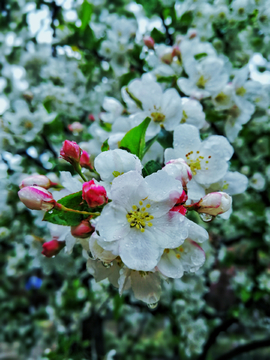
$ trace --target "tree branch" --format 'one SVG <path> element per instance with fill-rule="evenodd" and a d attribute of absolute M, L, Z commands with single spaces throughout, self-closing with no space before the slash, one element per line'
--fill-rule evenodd
<path fill-rule="evenodd" d="M 266 347 L 270 347 L 270 338 L 266 338 L 268 339 L 261 340 L 257 340 L 247 344 L 240 346 L 236 347 L 238 348 L 233 349 L 217 358 L 214 360 L 228 360 L 233 358 L 238 355 L 260 348 Z"/>

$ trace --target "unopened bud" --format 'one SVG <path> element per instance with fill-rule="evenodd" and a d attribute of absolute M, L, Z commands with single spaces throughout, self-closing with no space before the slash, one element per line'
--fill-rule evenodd
<path fill-rule="evenodd" d="M 50 192 L 43 188 L 38 186 L 26 186 L 28 187 L 23 187 L 18 193 L 18 195 L 20 199 L 24 204 L 24 205 L 30 209 L 35 210 L 44 210 L 46 211 L 52 209 L 55 205 L 55 199 L 54 201 L 53 196 Z"/>
<path fill-rule="evenodd" d="M 183 186 L 186 186 L 188 182 L 192 179 L 192 173 L 190 168 L 187 164 L 182 158 L 177 158 L 179 159 L 173 159 L 166 163 L 162 170 L 166 171 L 168 174 L 181 182 Z"/>
<path fill-rule="evenodd" d="M 80 122 L 73 122 L 73 123 L 68 125 L 68 129 L 72 132 L 78 133 L 83 131 L 84 127 L 83 126 Z"/>
<path fill-rule="evenodd" d="M 231 206 L 232 201 L 231 196 L 230 197 L 227 193 L 221 192 L 214 192 L 208 194 L 201 199 L 198 203 L 191 205 L 194 206 L 194 207 L 197 212 L 202 213 L 208 214 L 214 216 L 221 214 L 229 210 Z"/>
<path fill-rule="evenodd" d="M 103 186 L 96 184 L 94 180 L 89 181 L 83 184 L 82 193 L 82 198 L 86 201 L 89 206 L 89 207 L 93 207 L 100 206 L 108 202 L 107 194 L 105 189 Z"/>
<path fill-rule="evenodd" d="M 181 57 L 181 53 L 179 48 L 176 44 L 174 47 L 173 45 L 172 56 L 173 57 L 177 56 L 179 58 Z"/>
<path fill-rule="evenodd" d="M 60 156 L 68 162 L 72 164 L 73 165 L 77 163 L 78 164 L 79 163 L 82 150 L 81 149 L 77 143 L 73 141 L 65 140 L 62 147 L 60 151 Z"/>
<path fill-rule="evenodd" d="M 22 187 L 33 186 L 38 186 L 47 189 L 51 187 L 53 183 L 51 183 L 50 179 L 44 175 L 31 175 L 22 180 L 21 184 L 20 185 L 20 189 L 24 188 Z"/>
<path fill-rule="evenodd" d="M 83 149 L 80 159 L 80 166 L 86 168 L 90 169 L 91 171 L 93 168 L 93 166 L 90 159 L 90 155 L 84 150 Z"/>
<path fill-rule="evenodd" d="M 71 227 L 71 235 L 77 238 L 86 238 L 90 236 L 95 230 L 95 228 L 90 224 L 89 220 L 85 219 L 79 225 Z"/>
<path fill-rule="evenodd" d="M 144 44 L 150 49 L 154 49 L 155 42 L 153 38 L 151 36 L 147 36 L 143 38 Z"/>
<path fill-rule="evenodd" d="M 95 118 L 93 114 L 89 114 L 88 117 L 88 119 L 92 122 L 96 121 L 95 120 Z"/>
<path fill-rule="evenodd" d="M 41 253 L 45 256 L 50 258 L 51 257 L 56 255 L 62 250 L 65 245 L 65 241 L 59 241 L 55 239 L 52 240 L 48 242 L 46 242 L 42 245 L 43 249 Z"/>

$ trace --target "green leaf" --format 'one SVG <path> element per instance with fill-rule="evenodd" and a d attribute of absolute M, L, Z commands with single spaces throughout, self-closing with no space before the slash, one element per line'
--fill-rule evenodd
<path fill-rule="evenodd" d="M 153 173 L 157 172 L 157 171 L 162 169 L 161 165 L 157 161 L 151 160 L 150 161 L 146 163 L 146 164 L 142 170 L 143 177 L 145 177 L 152 174 Z"/>
<path fill-rule="evenodd" d="M 79 224 L 82 220 L 86 219 L 89 215 L 83 214 L 79 214 L 68 212 L 62 211 L 55 208 L 45 213 L 43 220 L 56 224 L 60 225 L 69 226 L 75 226 Z M 63 205 L 68 208 L 71 208 L 75 210 L 85 211 L 89 211 L 88 205 L 83 201 L 82 196 L 82 191 L 68 195 L 64 197 L 57 201 L 58 203 Z M 91 212 L 95 211 L 91 207 Z"/>
<path fill-rule="evenodd" d="M 158 76 L 157 78 L 157 82 L 161 82 L 170 83 L 170 84 L 176 81 L 177 79 L 176 75 L 172 75 L 168 76 Z"/>
<path fill-rule="evenodd" d="M 198 60 L 208 55 L 206 54 L 208 53 L 201 53 L 194 55 L 194 57 L 197 61 Z"/>
<path fill-rule="evenodd" d="M 162 33 L 162 32 L 155 28 L 151 31 L 150 37 L 151 36 L 153 38 L 156 43 L 158 43 L 165 42 L 166 38 L 166 34 Z"/>
<path fill-rule="evenodd" d="M 151 120 L 148 116 L 141 124 L 133 128 L 129 131 L 126 134 L 120 143 L 120 148 L 124 149 L 136 155 L 141 159 L 142 159 L 144 153 L 145 143 L 145 135 L 147 128 L 150 123 Z"/>
<path fill-rule="evenodd" d="M 102 152 L 107 151 L 110 149 L 108 142 L 108 139 L 106 139 L 103 143 L 101 147 L 101 150 Z"/>
<path fill-rule="evenodd" d="M 89 22 L 91 18 L 93 10 L 93 6 L 86 0 L 84 0 L 83 4 L 81 5 L 79 17 L 82 23 L 80 29 L 83 30 L 85 29 Z"/>
<path fill-rule="evenodd" d="M 173 147 L 173 136 L 172 132 L 170 132 L 162 128 L 158 135 L 157 141 L 158 141 L 163 148 L 168 148 Z"/>

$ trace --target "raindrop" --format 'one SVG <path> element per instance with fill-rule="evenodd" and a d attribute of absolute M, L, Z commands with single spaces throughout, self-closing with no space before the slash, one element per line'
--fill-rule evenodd
<path fill-rule="evenodd" d="M 48 211 L 49 214 L 52 214 L 53 212 L 53 210 Z"/>
<path fill-rule="evenodd" d="M 109 268 L 114 264 L 112 262 L 110 263 L 102 262 L 102 264 L 105 268 Z"/>
<path fill-rule="evenodd" d="M 158 304 L 158 302 L 155 303 L 147 304 L 148 308 L 152 310 L 157 308 Z"/>
<path fill-rule="evenodd" d="M 200 218 L 205 222 L 211 222 L 214 218 L 214 216 L 209 214 L 204 213 L 200 213 Z"/>

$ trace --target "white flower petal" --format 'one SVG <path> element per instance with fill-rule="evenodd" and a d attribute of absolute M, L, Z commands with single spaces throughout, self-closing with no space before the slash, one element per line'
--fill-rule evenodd
<path fill-rule="evenodd" d="M 131 274 L 131 284 L 134 295 L 137 299 L 142 301 L 148 304 L 153 304 L 159 301 L 161 293 L 161 281 L 159 275 L 156 273 L 141 274 L 138 272 L 134 272 L 134 270 Z"/>

